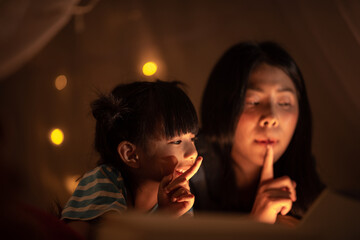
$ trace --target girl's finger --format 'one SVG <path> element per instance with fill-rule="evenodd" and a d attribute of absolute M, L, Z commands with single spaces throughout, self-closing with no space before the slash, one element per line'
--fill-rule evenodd
<path fill-rule="evenodd" d="M 184 188 L 178 188 L 171 196 L 172 199 L 176 199 L 181 196 L 187 194 L 188 194 L 191 192 Z"/>
<path fill-rule="evenodd" d="M 183 195 L 177 198 L 176 201 L 177 202 L 188 202 L 194 200 L 194 198 L 195 198 L 193 194 L 190 193 L 190 194 Z"/>
<path fill-rule="evenodd" d="M 160 188 L 164 189 L 172 180 L 173 176 L 173 174 L 169 174 L 171 175 L 168 175 L 164 177 L 163 178 L 160 183 Z"/>
<path fill-rule="evenodd" d="M 195 162 L 187 171 L 177 178 L 172 181 L 166 188 L 166 192 L 170 192 L 174 190 L 179 187 L 184 187 L 188 189 L 189 189 L 188 182 L 195 173 L 197 172 L 201 165 L 203 159 L 200 155 Z"/>
<path fill-rule="evenodd" d="M 204 157 L 199 156 L 198 157 L 195 162 L 185 173 L 180 176 L 183 177 L 188 181 L 194 176 L 199 169 L 201 165 L 203 158 Z"/>
<path fill-rule="evenodd" d="M 167 193 L 171 192 L 179 188 L 183 188 L 190 189 L 189 184 L 189 182 L 184 177 L 180 176 L 174 180 L 167 185 L 165 189 Z"/>

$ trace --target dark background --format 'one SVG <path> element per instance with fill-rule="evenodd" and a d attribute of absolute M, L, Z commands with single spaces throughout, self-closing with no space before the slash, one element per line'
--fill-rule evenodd
<path fill-rule="evenodd" d="M 313 113 L 314 127 L 313 149 L 318 164 L 317 168 L 322 179 L 330 188 L 358 198 L 360 194 L 360 159 L 359 155 L 360 135 L 360 79 L 360 1 L 324 0 L 320 1 L 300 0 L 287 1 L 277 0 L 211 1 L 207 0 L 187 1 L 144 0 L 124 1 L 112 0 L 88 1 L 64 0 L 61 5 L 67 8 L 59 7 L 61 1 L 16 1 L 0 1 L 0 68 L 0 80 L 1 166 L 8 185 L 28 202 L 47 210 L 51 207 L 52 202 L 57 199 L 64 205 L 71 193 L 66 187 L 66 179 L 74 179 L 93 167 L 99 156 L 93 149 L 94 121 L 90 113 L 89 102 L 96 98 L 98 92 L 109 92 L 117 83 L 135 80 L 152 80 L 156 78 L 184 81 L 188 86 L 187 91 L 198 111 L 203 90 L 212 67 L 225 50 L 237 42 L 247 40 L 275 40 L 288 50 L 300 66 L 306 82 Z M 62 145 L 56 146 L 50 143 L 48 136 L 50 129 L 58 127 L 64 131 L 65 139 Z M 154 77 L 144 77 L 141 72 L 141 66 L 150 59 L 160 66 Z M 68 77 L 68 86 L 62 91 L 55 90 L 54 81 L 60 73 Z M 82 15 L 74 15 L 74 5 L 89 6 L 97 2 L 92 10 Z M 38 40 L 45 31 L 48 37 Z"/>

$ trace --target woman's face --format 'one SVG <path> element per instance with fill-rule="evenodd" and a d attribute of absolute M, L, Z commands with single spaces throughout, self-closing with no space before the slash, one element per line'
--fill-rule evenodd
<path fill-rule="evenodd" d="M 274 161 L 277 161 L 285 151 L 292 137 L 297 124 L 299 109 L 295 86 L 289 76 L 279 68 L 266 64 L 261 64 L 250 74 L 245 99 L 243 112 L 240 116 L 235 130 L 234 141 L 232 149 L 232 157 L 237 164 L 244 168 L 248 166 L 262 166 L 266 149 L 266 145 L 271 144 L 274 150 Z"/>

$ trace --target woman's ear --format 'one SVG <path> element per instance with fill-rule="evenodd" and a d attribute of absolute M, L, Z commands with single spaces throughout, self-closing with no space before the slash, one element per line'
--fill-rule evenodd
<path fill-rule="evenodd" d="M 133 144 L 127 141 L 124 141 L 120 142 L 117 148 L 117 151 L 119 155 L 121 160 L 128 166 L 132 168 L 139 168 L 140 164 L 139 162 L 139 158 L 136 152 L 136 145 Z"/>

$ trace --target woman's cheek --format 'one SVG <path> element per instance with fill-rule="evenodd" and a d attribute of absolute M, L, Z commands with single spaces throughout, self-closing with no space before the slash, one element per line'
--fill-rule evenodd
<path fill-rule="evenodd" d="M 282 129 L 283 135 L 282 139 L 282 144 L 283 145 L 279 146 L 279 150 L 276 154 L 275 157 L 278 158 L 284 153 L 290 143 L 291 140 L 295 131 L 296 125 L 297 127 L 298 116 L 298 112 L 291 112 L 283 115 L 282 118 L 280 126 Z"/>
<path fill-rule="evenodd" d="M 291 138 L 295 130 L 297 124 L 298 118 L 298 111 L 292 111 L 294 112 L 290 112 L 284 115 L 283 120 L 284 126 L 283 126 L 286 130 L 290 137 Z"/>
<path fill-rule="evenodd" d="M 276 150 L 275 148 L 274 155 L 274 162 L 277 162 L 284 153 L 288 145 L 288 142 L 284 147 L 283 145 L 279 147 L 277 151 Z"/>

